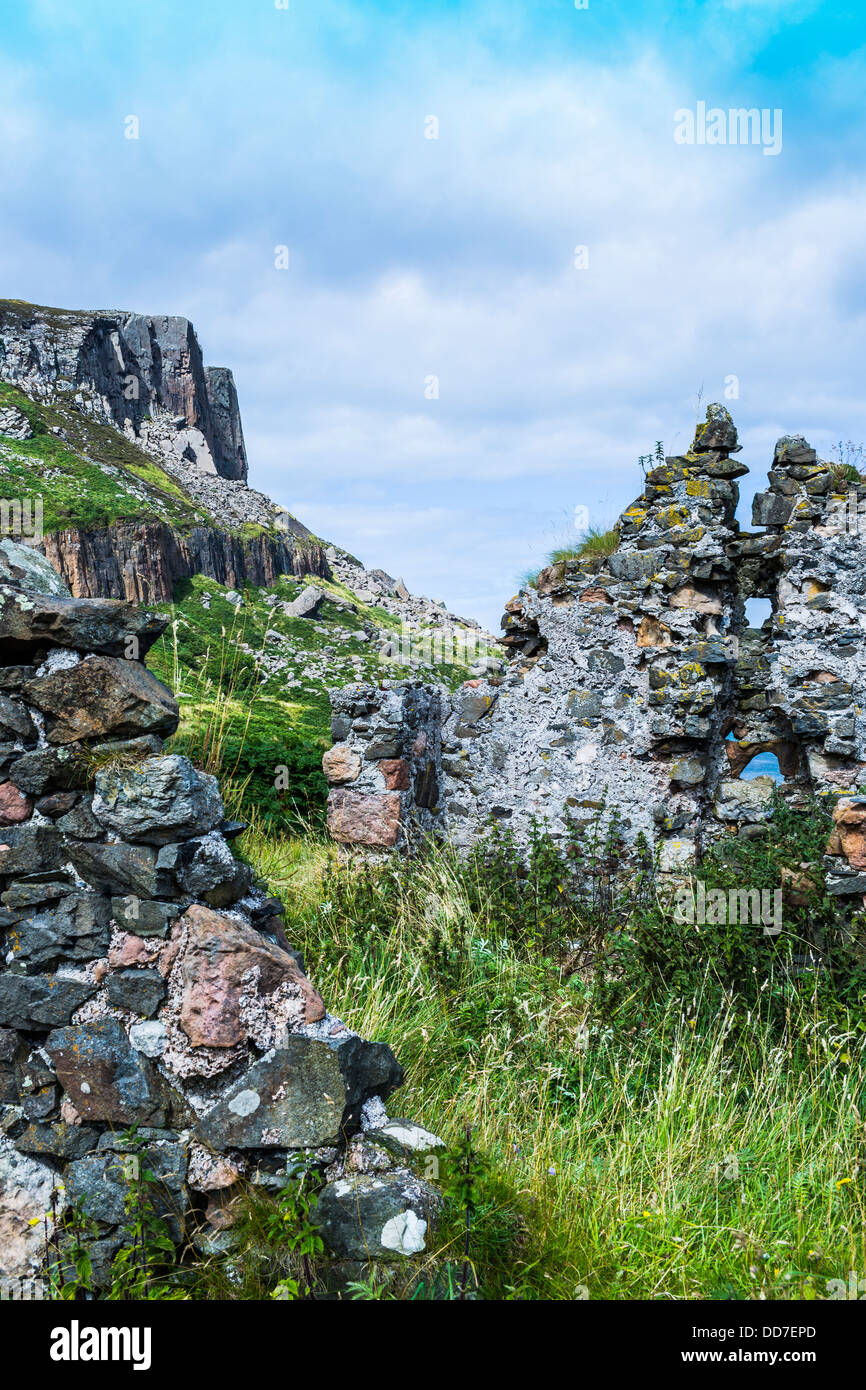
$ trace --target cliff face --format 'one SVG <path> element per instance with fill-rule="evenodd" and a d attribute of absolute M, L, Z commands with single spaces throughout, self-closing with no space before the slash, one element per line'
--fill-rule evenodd
<path fill-rule="evenodd" d="M 120 523 L 98 530 L 69 529 L 46 535 L 40 548 L 76 598 L 115 598 L 154 603 L 171 600 L 176 581 L 201 573 L 233 589 L 244 585 L 271 586 L 280 574 L 315 575 L 326 578 L 331 574 L 320 543 L 291 536 L 271 536 L 262 532 L 245 538 L 209 527 L 197 527 L 182 536 L 164 522 Z"/>
<path fill-rule="evenodd" d="M 39 401 L 67 397 L 69 404 L 118 428 L 148 452 L 170 464 L 177 459 L 192 463 L 202 472 L 245 481 L 247 461 L 236 391 L 230 370 L 205 367 L 194 328 L 187 319 L 175 316 L 148 316 L 123 312 L 74 312 L 36 306 L 19 301 L 0 301 L 0 376 Z"/>

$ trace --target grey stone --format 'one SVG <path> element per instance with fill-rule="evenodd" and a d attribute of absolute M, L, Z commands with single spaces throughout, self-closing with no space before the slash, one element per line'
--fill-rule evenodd
<path fill-rule="evenodd" d="M 311 618 L 316 615 L 325 597 L 324 591 L 315 586 L 307 586 L 294 601 L 286 606 L 286 611 L 289 616 L 304 618 Z"/>
<path fill-rule="evenodd" d="M 79 749 L 73 746 L 56 749 L 42 749 L 24 753 L 10 766 L 10 776 L 19 790 L 31 795 L 41 796 L 50 784 L 53 790 L 83 787 L 86 783 L 87 769 L 79 754 Z"/>
<path fill-rule="evenodd" d="M 0 638 L 18 647 L 65 647 L 109 657 L 141 658 L 169 624 L 167 616 L 150 614 L 133 604 L 115 600 L 74 598 L 58 594 L 17 591 L 8 586 L 0 592 Z"/>
<path fill-rule="evenodd" d="M 47 906 L 19 919 L 6 941 L 7 960 L 26 961 L 28 968 L 50 964 L 60 960 L 87 960 L 105 955 L 109 946 L 111 916 L 108 899 L 103 895 L 96 893 L 72 892 L 53 906 Z"/>
<path fill-rule="evenodd" d="M 25 741 L 35 741 L 37 737 L 37 730 L 25 707 L 18 701 L 0 692 L 0 739 L 21 739 Z"/>
<path fill-rule="evenodd" d="M 169 875 L 158 868 L 158 852 L 154 847 L 123 844 L 99 844 L 88 842 L 68 841 L 67 846 L 68 856 L 76 870 L 85 881 L 116 896 L 125 896 L 131 893 L 141 898 L 149 898 L 171 895 L 174 886 Z"/>
<path fill-rule="evenodd" d="M 2 538 L 0 542 L 0 583 L 18 586 L 31 592 L 60 596 L 70 596 L 68 587 L 49 562 L 40 552 L 28 545 L 21 544 L 9 538 Z"/>
<path fill-rule="evenodd" d="M 198 1137 L 213 1148 L 315 1148 L 340 1142 L 342 1135 L 358 1127 L 361 1105 L 375 1094 L 384 1098 L 404 1080 L 402 1070 L 387 1045 L 366 1042 L 354 1035 L 322 1039 L 295 1034 L 288 1037 L 285 1047 L 272 1051 L 247 1071 L 199 1121 Z"/>
<path fill-rule="evenodd" d="M 168 935 L 169 925 L 180 913 L 182 909 L 181 904 L 139 899 L 133 895 L 122 897 L 111 897 L 111 910 L 114 920 L 121 929 L 143 937 L 153 936 L 164 937 Z"/>
<path fill-rule="evenodd" d="M 0 1026 L 38 1032 L 52 1029 L 67 1023 L 75 1011 L 96 992 L 97 987 L 95 983 L 53 974 L 26 976 L 8 972 L 0 976 Z"/>
<path fill-rule="evenodd" d="M 367 1137 L 376 1143 L 380 1144 L 398 1157 L 405 1158 L 428 1153 L 445 1148 L 444 1141 L 434 1134 L 413 1121 L 394 1117 L 390 1119 L 382 1126 L 365 1130 Z"/>
<path fill-rule="evenodd" d="M 148 1018 L 155 1014 L 165 996 L 166 988 L 165 982 L 159 971 L 150 969 L 127 969 L 110 974 L 107 983 L 107 991 L 108 999 L 115 1007 L 133 1012 Z"/>
<path fill-rule="evenodd" d="M 31 1124 L 15 1138 L 15 1145 L 21 1152 L 66 1161 L 79 1158 L 95 1150 L 101 1133 L 93 1127 L 57 1122 Z"/>
<path fill-rule="evenodd" d="M 327 1184 L 319 1195 L 312 1218 L 329 1250 L 337 1256 L 355 1259 L 391 1260 L 422 1254 L 428 1247 L 431 1231 L 442 1204 L 441 1196 L 435 1188 L 421 1181 L 405 1170 L 396 1169 L 390 1172 L 352 1175 Z"/>
<path fill-rule="evenodd" d="M 206 836 L 163 847 L 159 852 L 158 872 L 171 875 L 180 891 L 215 908 L 227 906 L 243 896 L 250 886 L 252 876 L 249 867 L 236 860 L 224 838 L 215 830 Z"/>
<path fill-rule="evenodd" d="M 196 771 L 189 759 L 178 755 L 152 757 L 135 768 L 109 767 L 97 772 L 92 807 L 93 815 L 106 827 L 126 840 L 159 845 L 208 833 L 223 819 L 223 809 L 216 777 Z"/>
<path fill-rule="evenodd" d="M 46 736 L 49 744 L 64 745 L 83 739 L 136 736 L 143 734 L 171 734 L 176 729 L 179 717 L 177 705 L 171 692 L 139 662 L 102 655 L 88 655 L 75 666 L 38 675 L 24 687 L 24 698 L 46 715 Z"/>
<path fill-rule="evenodd" d="M 150 1058 L 159 1058 L 168 1046 L 168 1037 L 166 1025 L 160 1021 L 154 1020 L 133 1024 L 129 1030 L 129 1041 L 135 1049 Z"/>

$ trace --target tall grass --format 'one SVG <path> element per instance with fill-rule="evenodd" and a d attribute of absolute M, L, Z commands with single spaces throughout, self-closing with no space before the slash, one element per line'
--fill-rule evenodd
<path fill-rule="evenodd" d="M 761 993 L 744 1034 L 735 999 L 720 1009 L 699 978 L 689 1000 L 670 997 L 626 1027 L 597 1019 L 585 977 L 568 974 L 560 956 L 538 957 L 501 937 L 498 904 L 447 848 L 437 850 L 406 872 L 342 866 L 324 840 L 275 838 L 253 828 L 242 845 L 286 902 L 289 932 L 331 1009 L 365 1036 L 390 1042 L 407 1071 L 407 1085 L 390 1100 L 389 1111 L 419 1120 L 453 1144 L 468 1123 L 491 1165 L 473 1232 L 472 1252 L 483 1297 L 518 1299 L 812 1298 L 826 1296 L 827 1281 L 866 1268 L 864 1177 L 866 1059 L 862 1026 L 844 1012 L 829 1020 L 807 989 L 793 997 L 782 1033 Z M 462 1237 L 459 1213 L 449 1215 L 430 1263 L 459 1259 Z"/>

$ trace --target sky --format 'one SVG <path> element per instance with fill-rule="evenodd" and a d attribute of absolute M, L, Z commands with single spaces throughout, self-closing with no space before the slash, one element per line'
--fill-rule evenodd
<path fill-rule="evenodd" d="M 803 432 L 826 458 L 840 441 L 866 442 L 863 375 L 866 302 L 866 38 L 860 5 L 809 0 L 586 0 L 279 0 L 19 0 L 0 28 L 0 295 L 54 306 L 187 315 L 195 324 L 207 363 L 231 367 L 237 382 L 253 486 L 265 491 L 322 536 L 496 630 L 504 602 L 553 547 L 576 541 L 578 522 L 606 528 L 642 489 L 638 459 L 662 440 L 668 453 L 684 450 L 708 401 L 723 401 L 735 417 L 750 477 L 741 481 L 743 525 L 780 433 Z M 766 140 L 731 142 L 733 108 L 765 111 Z"/>

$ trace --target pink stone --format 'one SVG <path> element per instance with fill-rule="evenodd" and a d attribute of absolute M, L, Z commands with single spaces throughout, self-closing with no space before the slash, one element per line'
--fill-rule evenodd
<path fill-rule="evenodd" d="M 379 768 L 383 775 L 386 789 L 390 791 L 408 790 L 410 783 L 410 773 L 409 764 L 403 759 L 384 759 L 379 761 Z"/>
<path fill-rule="evenodd" d="M 392 791 L 379 794 L 354 792 L 350 790 L 334 789 L 329 793 L 327 818 L 328 830 L 334 839 L 346 843 L 385 848 L 392 848 L 398 840 L 400 818 L 400 794 Z"/>
<path fill-rule="evenodd" d="M 361 770 L 361 757 L 345 743 L 338 743 L 324 754 L 322 760 L 322 765 L 325 776 L 330 784 L 335 784 L 351 782 L 357 778 Z"/>
<path fill-rule="evenodd" d="M 7 781 L 0 784 L 0 825 L 8 826 L 20 823 L 29 819 L 33 811 L 33 802 L 31 798 L 21 793 L 11 781 Z"/>
<path fill-rule="evenodd" d="M 130 934 L 123 934 L 122 938 L 118 945 L 111 948 L 109 952 L 109 964 L 112 969 L 116 969 L 149 962 L 151 955 L 152 942 Z"/>
<path fill-rule="evenodd" d="M 182 964 L 184 988 L 181 1004 L 180 1024 L 193 1046 L 233 1047 L 246 1036 L 241 1017 L 241 997 L 244 987 L 244 977 L 256 967 L 258 971 L 258 993 L 268 995 L 284 982 L 299 987 L 305 1005 L 304 1022 L 311 1023 L 323 1018 L 326 1012 L 323 1002 L 291 955 L 268 942 L 251 928 L 209 908 L 195 903 L 180 920 L 188 932 Z"/>

